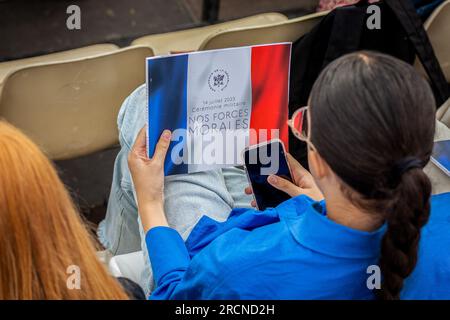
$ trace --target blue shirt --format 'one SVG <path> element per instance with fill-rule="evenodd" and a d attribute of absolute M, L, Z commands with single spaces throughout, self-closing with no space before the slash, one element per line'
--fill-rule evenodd
<path fill-rule="evenodd" d="M 385 230 L 385 226 L 374 232 L 362 232 L 335 223 L 326 217 L 325 202 L 316 202 L 305 196 L 299 196 L 283 203 L 276 208 L 263 211 L 236 209 L 232 211 L 228 220 L 221 223 L 204 216 L 198 223 L 185 243 L 176 231 L 167 227 L 156 227 L 147 232 L 146 241 L 157 287 L 149 298 L 154 299 L 373 299 L 375 294 L 367 288 L 367 267 L 378 264 L 381 240 Z M 450 193 L 432 198 L 432 219 L 424 229 L 419 251 L 420 257 L 415 271 L 407 281 L 403 294 L 403 298 L 450 298 L 450 271 L 449 254 L 443 254 L 450 246 L 450 228 Z M 440 290 L 435 290 L 440 285 Z"/>
<path fill-rule="evenodd" d="M 432 197 L 430 219 L 426 226 L 421 230 L 421 239 L 419 244 L 418 261 L 414 270 L 405 282 L 401 297 L 403 299 L 427 300 L 431 299 L 450 300 L 450 192 Z"/>

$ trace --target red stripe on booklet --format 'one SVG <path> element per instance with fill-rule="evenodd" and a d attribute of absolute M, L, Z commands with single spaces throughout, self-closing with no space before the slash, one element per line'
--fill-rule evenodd
<path fill-rule="evenodd" d="M 278 44 L 280 45 L 258 46 L 252 48 L 251 70 L 252 92 L 252 108 L 250 122 L 250 128 L 256 131 L 257 135 L 250 133 L 250 144 L 252 145 L 276 138 L 281 139 L 288 150 L 288 102 L 291 44 Z M 271 129 L 279 129 L 279 136 L 272 134 Z M 260 133 L 261 129 L 267 129 L 267 137 Z"/>

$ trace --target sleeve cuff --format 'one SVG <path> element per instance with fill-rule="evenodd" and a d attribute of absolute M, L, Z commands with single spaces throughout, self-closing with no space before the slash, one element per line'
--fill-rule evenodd
<path fill-rule="evenodd" d="M 177 231 L 168 227 L 154 227 L 147 232 L 146 237 L 146 244 L 153 273 L 156 284 L 158 285 L 163 277 L 168 274 L 175 271 L 182 271 L 186 270 L 190 262 L 189 254 L 183 240 Z"/>

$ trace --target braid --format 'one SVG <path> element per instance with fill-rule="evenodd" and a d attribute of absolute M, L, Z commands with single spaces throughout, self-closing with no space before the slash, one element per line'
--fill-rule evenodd
<path fill-rule="evenodd" d="M 430 212 L 430 205 L 431 185 L 430 181 L 421 168 L 416 168 L 404 173 L 400 179 L 400 182 L 395 190 L 388 214 L 386 218 L 387 222 L 387 230 L 382 241 L 380 262 L 380 266 L 383 276 L 383 281 L 381 289 L 379 293 L 380 298 L 386 300 L 395 300 L 400 298 L 400 293 L 403 287 L 403 281 L 412 273 L 417 261 L 420 232 L 421 228 L 427 223 Z"/>

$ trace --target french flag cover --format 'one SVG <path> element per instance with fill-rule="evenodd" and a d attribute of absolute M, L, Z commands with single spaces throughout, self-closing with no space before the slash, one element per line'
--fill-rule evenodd
<path fill-rule="evenodd" d="M 288 98 L 291 43 L 278 43 L 272 44 L 222 49 L 146 58 L 146 74 L 148 103 L 147 116 L 147 155 L 152 158 L 157 143 L 163 130 L 168 129 L 172 131 L 172 139 L 165 161 L 165 175 L 183 174 L 239 165 L 242 165 L 242 153 L 245 147 L 277 138 L 282 140 L 288 149 Z"/>

